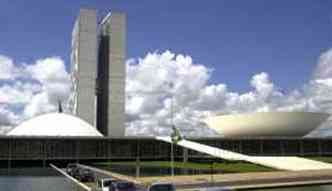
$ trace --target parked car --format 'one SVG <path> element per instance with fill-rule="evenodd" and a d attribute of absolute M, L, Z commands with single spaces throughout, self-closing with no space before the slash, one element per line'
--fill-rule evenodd
<path fill-rule="evenodd" d="M 120 181 L 114 181 L 109 189 L 109 191 L 136 191 L 136 188 L 134 183 L 126 181 L 122 181 L 118 180 Z"/>
<path fill-rule="evenodd" d="M 95 180 L 95 176 L 94 172 L 89 169 L 81 168 L 73 168 L 70 175 L 76 179 L 82 182 L 94 182 Z"/>
<path fill-rule="evenodd" d="M 100 191 L 109 191 L 110 187 L 111 187 L 113 182 L 118 181 L 117 179 L 111 178 L 105 178 L 97 180 L 97 190 Z"/>
<path fill-rule="evenodd" d="M 66 173 L 70 175 L 71 176 L 73 176 L 73 171 L 76 169 L 78 169 L 78 167 L 76 163 L 69 163 L 66 168 Z"/>
<path fill-rule="evenodd" d="M 78 168 L 73 168 L 70 174 L 71 176 L 78 180 L 80 180 L 80 168 L 76 167 Z"/>
<path fill-rule="evenodd" d="M 171 183 L 154 183 L 152 184 L 148 187 L 148 191 L 176 191 L 176 190 L 175 186 Z"/>
<path fill-rule="evenodd" d="M 78 180 L 82 182 L 94 182 L 95 180 L 95 175 L 93 171 L 89 169 L 81 168 L 80 167 L 79 172 Z"/>

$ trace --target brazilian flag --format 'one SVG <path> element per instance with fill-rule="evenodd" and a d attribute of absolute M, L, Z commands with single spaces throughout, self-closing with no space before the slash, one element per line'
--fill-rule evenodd
<path fill-rule="evenodd" d="M 182 137 L 180 133 L 179 129 L 178 129 L 174 126 L 172 126 L 172 129 L 173 131 L 171 135 L 171 139 L 173 144 L 177 144 L 181 139 L 182 141 Z"/>

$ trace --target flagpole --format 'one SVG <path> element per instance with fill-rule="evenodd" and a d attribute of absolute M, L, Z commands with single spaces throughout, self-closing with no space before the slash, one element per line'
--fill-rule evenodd
<path fill-rule="evenodd" d="M 174 176 L 174 144 L 172 139 L 171 143 L 172 141 L 171 146 L 171 174 L 173 178 Z M 174 127 L 173 112 L 174 112 L 173 109 L 173 93 L 171 93 L 171 120 L 172 130 Z M 172 84 L 171 85 L 172 87 Z"/>

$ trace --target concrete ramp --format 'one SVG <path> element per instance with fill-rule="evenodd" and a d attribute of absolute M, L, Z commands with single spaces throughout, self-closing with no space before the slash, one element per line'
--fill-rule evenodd
<path fill-rule="evenodd" d="M 238 153 L 218 148 L 198 143 L 192 141 L 184 140 L 180 140 L 177 145 L 193 150 L 213 156 L 219 158 L 232 161 L 244 161 L 256 164 L 281 170 L 299 171 L 300 170 L 313 170 L 332 169 L 332 164 L 327 163 L 298 157 L 288 157 L 278 156 L 274 157 L 266 156 L 251 156 Z M 169 137 L 156 137 L 157 140 L 160 140 L 165 142 L 172 143 L 171 138 Z"/>

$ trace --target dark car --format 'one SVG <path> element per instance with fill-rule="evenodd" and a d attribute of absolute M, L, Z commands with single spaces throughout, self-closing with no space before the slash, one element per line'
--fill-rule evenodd
<path fill-rule="evenodd" d="M 66 168 L 66 173 L 70 175 L 71 176 L 73 176 L 73 172 L 77 169 L 78 169 L 78 167 L 76 163 L 69 163 Z"/>
<path fill-rule="evenodd" d="M 173 184 L 169 183 L 153 183 L 153 184 L 149 186 L 148 191 L 176 191 L 175 186 Z"/>
<path fill-rule="evenodd" d="M 75 179 L 80 180 L 80 170 L 81 172 L 80 168 L 73 168 L 70 175 L 75 178 Z"/>
<path fill-rule="evenodd" d="M 134 183 L 126 181 L 117 181 L 113 182 L 109 189 L 109 191 L 136 191 L 136 188 Z"/>
<path fill-rule="evenodd" d="M 82 182 L 94 182 L 95 180 L 95 176 L 94 172 L 88 169 L 81 168 L 77 170 L 74 170 L 73 175 L 73 177 Z"/>

